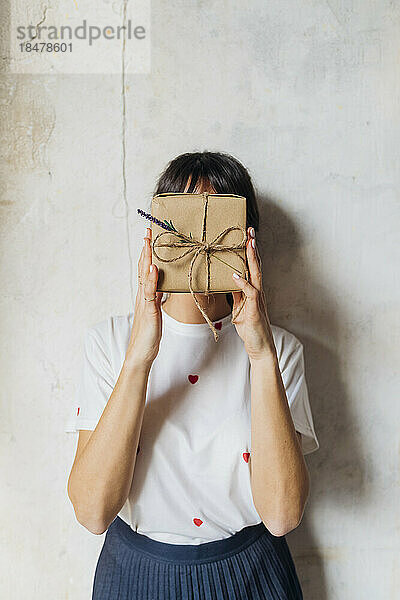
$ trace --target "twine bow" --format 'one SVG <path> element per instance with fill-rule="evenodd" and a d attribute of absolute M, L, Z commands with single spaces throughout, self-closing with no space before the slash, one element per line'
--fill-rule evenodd
<path fill-rule="evenodd" d="M 192 277 L 194 264 L 198 257 L 203 254 L 205 255 L 206 278 L 206 289 L 205 294 L 209 296 L 210 280 L 210 256 L 215 253 L 222 251 L 234 253 L 242 260 L 244 266 L 245 278 L 248 279 L 248 269 L 245 259 L 235 251 L 245 248 L 247 235 L 246 230 L 240 226 L 232 226 L 228 227 L 221 232 L 210 242 L 206 242 L 206 220 L 208 204 L 208 192 L 203 192 L 204 204 L 204 208 L 202 222 L 202 239 L 198 240 L 181 233 L 173 230 L 161 232 L 156 236 L 152 243 L 152 248 L 155 255 L 161 262 L 174 262 L 181 259 L 189 253 L 194 252 L 188 271 L 188 281 L 190 293 L 213 333 L 216 342 L 218 339 L 218 334 L 216 329 L 204 310 L 199 303 L 192 288 Z M 240 243 L 228 245 L 217 243 L 225 234 L 233 230 L 237 230 L 242 231 L 243 237 Z M 161 247 L 177 248 L 183 247 L 188 249 L 178 256 L 168 259 L 160 257 L 156 250 Z M 158 239 L 167 234 L 173 235 L 183 240 L 179 242 L 157 243 Z M 246 298 L 244 294 L 243 297 L 236 311 L 233 311 L 231 321 L 233 323 L 244 305 Z"/>

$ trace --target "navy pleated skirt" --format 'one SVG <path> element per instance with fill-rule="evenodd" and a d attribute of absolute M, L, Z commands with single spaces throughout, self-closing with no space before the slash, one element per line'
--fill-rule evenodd
<path fill-rule="evenodd" d="M 284 536 L 277 537 L 272 535 L 262 522 L 245 527 L 228 538 L 194 545 L 163 543 L 135 531 L 118 515 L 108 528 L 96 567 L 93 585 L 92 600 L 274 600 L 304 600 L 291 554 Z"/>

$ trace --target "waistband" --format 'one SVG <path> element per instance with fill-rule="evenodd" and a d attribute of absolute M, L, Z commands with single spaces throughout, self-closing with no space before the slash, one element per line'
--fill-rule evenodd
<path fill-rule="evenodd" d="M 175 544 L 158 541 L 136 531 L 118 515 L 111 524 L 107 530 L 121 536 L 130 547 L 145 553 L 155 558 L 175 562 L 191 563 L 199 561 L 221 559 L 237 553 L 247 547 L 255 541 L 262 535 L 269 532 L 262 521 L 254 525 L 247 526 L 230 536 L 226 538 L 198 544 Z"/>

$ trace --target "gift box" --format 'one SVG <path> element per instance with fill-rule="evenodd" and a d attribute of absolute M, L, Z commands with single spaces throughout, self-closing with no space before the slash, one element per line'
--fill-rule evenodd
<path fill-rule="evenodd" d="M 205 193 L 162 193 L 153 197 L 151 209 L 152 221 L 152 262 L 157 265 L 159 272 L 157 291 L 192 293 L 211 293 L 239 291 L 232 278 L 233 271 L 248 279 L 248 269 L 246 255 L 246 197 L 232 194 L 215 194 Z"/>

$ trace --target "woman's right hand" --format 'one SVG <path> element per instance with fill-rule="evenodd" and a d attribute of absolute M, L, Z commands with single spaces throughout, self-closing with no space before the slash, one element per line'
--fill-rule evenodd
<path fill-rule="evenodd" d="M 135 303 L 134 316 L 131 334 L 125 360 L 138 366 L 142 366 L 146 368 L 150 368 L 158 353 L 162 330 L 161 300 L 164 292 L 157 292 L 158 269 L 156 265 L 152 264 L 152 252 L 151 248 L 152 230 L 148 226 L 144 239 L 144 243 L 138 263 L 138 290 Z M 150 265 L 152 269 L 150 272 Z"/>

